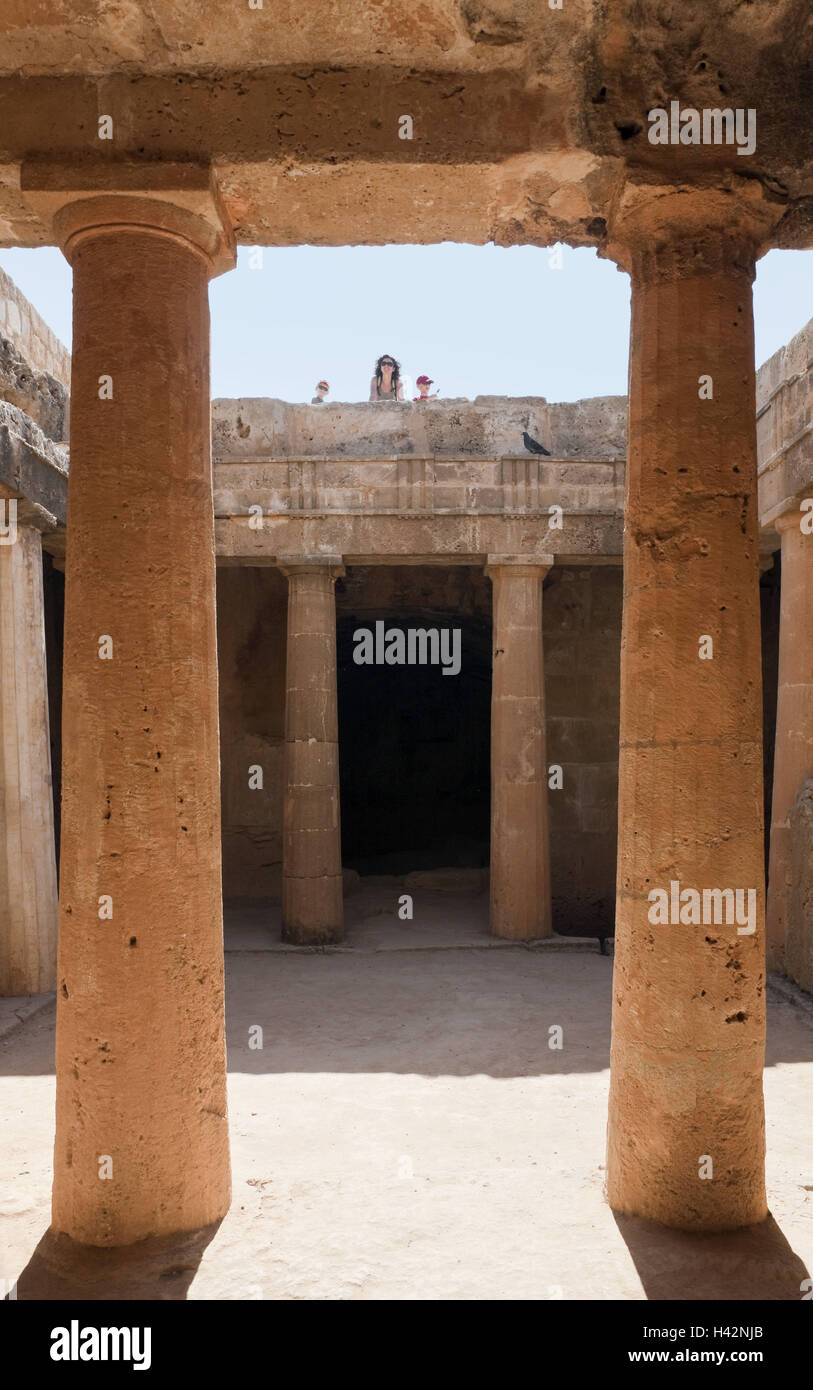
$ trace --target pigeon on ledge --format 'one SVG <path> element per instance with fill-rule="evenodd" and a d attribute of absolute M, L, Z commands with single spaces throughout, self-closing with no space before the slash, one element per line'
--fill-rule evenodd
<path fill-rule="evenodd" d="M 522 437 L 525 447 L 530 453 L 540 455 L 551 456 L 549 451 L 537 441 L 530 436 L 525 430 Z"/>

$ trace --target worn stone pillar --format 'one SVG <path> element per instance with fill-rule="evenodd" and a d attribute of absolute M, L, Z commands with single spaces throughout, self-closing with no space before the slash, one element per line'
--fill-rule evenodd
<path fill-rule="evenodd" d="M 493 587 L 493 654 L 491 718 L 491 797 L 490 920 L 492 933 L 506 939 L 527 940 L 551 935 L 551 922 L 542 613 L 542 582 L 553 562 L 552 555 L 533 560 L 526 557 L 490 556 L 486 570 Z"/>
<path fill-rule="evenodd" d="M 307 944 L 334 942 L 343 938 L 343 890 L 341 850 L 336 645 L 335 580 L 344 574 L 340 556 L 310 556 L 287 560 L 280 566 L 289 583 L 287 634 L 283 831 L 282 918 L 284 939 Z"/>
<path fill-rule="evenodd" d="M 781 584 L 778 689 L 770 831 L 770 852 L 768 886 L 768 935 L 769 963 L 780 970 L 786 967 L 786 945 L 792 956 L 809 954 L 796 947 L 813 928 L 801 920 L 791 921 L 792 886 L 790 832 L 790 816 L 795 803 L 807 780 L 813 777 L 813 536 L 801 528 L 810 526 L 809 511 L 801 511 L 797 502 L 773 523 L 781 537 Z"/>
<path fill-rule="evenodd" d="M 210 443 L 208 278 L 234 261 L 206 173 L 155 169 L 156 188 L 141 188 L 144 170 L 125 175 L 113 166 L 99 174 L 102 190 L 64 196 L 53 230 L 72 266 L 74 306 L 63 701 L 63 802 L 56 1064 L 57 1085 L 53 1228 L 90 1245 L 123 1245 L 145 1237 L 204 1227 L 226 1213 L 230 1195 L 224 1031 L 214 533 Z M 44 172 L 34 190 L 45 198 L 60 175 Z M 119 176 L 129 193 L 114 192 L 106 185 Z"/>
<path fill-rule="evenodd" d="M 765 1028 L 764 902 L 759 575 L 752 293 L 757 236 L 745 203 L 733 194 L 656 191 L 622 216 L 614 231 L 632 278 L 628 459 L 626 485 L 619 790 L 619 838 L 607 1182 L 612 1207 L 685 1229 L 724 1230 L 759 1221 L 766 1216 L 762 1079 Z M 728 905 L 708 891 L 752 890 L 754 908 L 750 934 L 741 934 Z M 672 883 L 684 918 L 673 922 Z"/>
<path fill-rule="evenodd" d="M 55 988 L 57 925 L 57 893 L 44 624 L 41 534 L 31 526 L 15 524 L 16 502 L 5 502 L 6 525 L 0 529 L 0 996 L 32 995 Z"/>

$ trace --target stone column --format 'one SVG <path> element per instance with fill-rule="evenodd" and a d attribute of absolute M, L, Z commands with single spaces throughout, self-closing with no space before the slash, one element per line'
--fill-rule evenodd
<path fill-rule="evenodd" d="M 813 778 L 813 536 L 802 531 L 802 523 L 808 528 L 810 512 L 801 512 L 798 502 L 773 523 L 781 537 L 781 584 L 778 687 L 768 883 L 768 943 L 770 964 L 779 969 L 786 968 L 786 949 L 795 966 L 811 955 L 810 948 L 804 949 L 805 938 L 812 929 L 802 918 L 794 921 L 791 865 L 790 814 L 806 780 Z M 811 979 L 800 979 L 807 989 L 813 986 Z M 788 972 L 799 980 L 799 971 L 796 967 Z"/>
<path fill-rule="evenodd" d="M 15 524 L 16 502 L 5 502 L 6 525 L 0 535 L 0 996 L 32 995 L 55 988 L 57 925 L 57 893 L 44 624 L 41 534 L 31 526 Z"/>
<path fill-rule="evenodd" d="M 542 582 L 553 562 L 553 557 L 490 556 L 485 570 L 493 585 L 493 651 L 491 721 L 491 799 L 490 918 L 492 934 L 508 939 L 527 940 L 551 935 L 551 923 L 542 615 Z"/>
<path fill-rule="evenodd" d="M 234 261 L 205 171 L 120 171 L 112 165 L 99 173 L 100 188 L 63 196 L 53 230 L 73 268 L 74 303 L 63 702 L 63 803 L 56 1065 L 57 1085 L 53 1227 L 82 1243 L 111 1246 L 206 1226 L 224 1215 L 230 1196 L 224 1029 L 215 575 L 210 427 L 208 278 Z M 43 201 L 60 176 L 34 171 Z M 131 191 L 119 194 L 107 186 L 116 177 Z"/>
<path fill-rule="evenodd" d="M 341 854 L 336 645 L 335 580 L 344 574 L 340 556 L 311 556 L 288 559 L 280 566 L 289 583 L 287 635 L 283 829 L 282 938 L 305 945 L 340 941 L 343 934 L 343 888 Z"/>
<path fill-rule="evenodd" d="M 612 1207 L 684 1229 L 721 1230 L 757 1222 L 766 1216 L 762 1079 L 764 1048 L 764 903 L 759 576 L 752 286 L 757 234 L 735 193 L 677 193 L 659 189 L 614 228 L 632 277 L 628 458 L 626 484 L 619 789 L 619 839 L 607 1182 Z M 714 890 L 751 890 L 754 915 L 741 934 L 728 900 L 711 898 Z"/>

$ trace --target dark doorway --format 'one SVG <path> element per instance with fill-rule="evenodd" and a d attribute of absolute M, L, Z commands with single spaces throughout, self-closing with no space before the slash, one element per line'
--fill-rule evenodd
<path fill-rule="evenodd" d="M 489 854 L 491 623 L 489 586 L 481 571 L 418 567 L 352 570 L 337 592 L 338 689 L 343 863 L 363 874 L 397 874 L 434 868 L 487 866 Z M 384 630 L 459 629 L 460 671 L 446 676 L 440 664 L 357 664 L 354 632 L 365 628 L 375 640 L 377 622 L 384 624 Z"/>

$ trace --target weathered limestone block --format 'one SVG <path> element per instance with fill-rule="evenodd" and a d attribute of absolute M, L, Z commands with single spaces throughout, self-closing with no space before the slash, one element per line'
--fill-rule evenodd
<path fill-rule="evenodd" d="M 0 543 L 0 996 L 28 996 L 55 988 L 57 923 L 57 891 L 43 607 L 42 551 L 39 531 L 19 526 L 14 544 Z"/>
<path fill-rule="evenodd" d="M 67 435 L 68 392 L 63 384 L 47 372 L 34 369 L 8 338 L 0 335 L 0 398 L 18 407 L 28 415 L 47 437 L 55 441 L 63 441 Z"/>
<path fill-rule="evenodd" d="M 798 334 L 762 365 L 757 374 L 757 429 L 760 469 L 760 515 L 764 525 L 769 525 L 799 498 L 813 494 L 813 319 Z"/>

